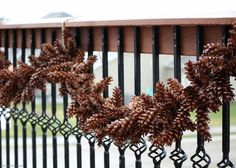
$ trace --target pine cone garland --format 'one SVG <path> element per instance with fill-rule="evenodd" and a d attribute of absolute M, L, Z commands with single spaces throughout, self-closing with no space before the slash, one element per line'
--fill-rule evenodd
<path fill-rule="evenodd" d="M 209 131 L 210 118 L 209 117 L 209 112 L 206 107 L 199 107 L 196 111 L 197 115 L 196 116 L 197 119 L 196 120 L 197 130 L 199 134 L 203 137 L 205 141 L 211 141 L 211 135 Z"/>
<path fill-rule="evenodd" d="M 4 69 L 8 69 L 11 64 L 10 61 L 6 60 L 3 52 L 1 50 L 0 53 L 0 70 Z"/>
<path fill-rule="evenodd" d="M 117 145 L 122 145 L 127 142 L 138 143 L 142 137 L 148 135 L 150 140 L 154 145 L 159 146 L 170 145 L 182 136 L 184 130 L 198 131 L 203 137 L 207 141 L 211 140 L 211 135 L 209 131 L 210 116 L 210 112 L 217 112 L 224 101 L 228 102 L 233 100 L 234 96 L 232 87 L 228 79 L 229 76 L 236 76 L 236 23 L 230 32 L 231 36 L 227 45 L 213 44 L 206 45 L 202 54 L 199 60 L 195 62 L 189 61 L 185 64 L 186 76 L 190 83 L 187 87 L 183 87 L 176 79 L 168 79 L 167 86 L 160 82 L 156 83 L 154 95 L 150 96 L 143 94 L 133 97 L 131 101 L 128 105 L 123 105 L 123 99 L 120 89 L 115 88 L 111 98 L 105 98 L 101 95 L 113 79 L 110 76 L 97 83 L 94 82 L 95 77 L 91 70 L 96 60 L 96 56 L 91 56 L 85 60 L 84 51 L 77 48 L 73 36 L 69 33 L 68 28 L 64 30 L 63 35 L 64 39 L 63 43 L 58 40 L 51 44 L 43 44 L 41 47 L 41 52 L 38 57 L 34 56 L 29 56 L 29 65 L 19 61 L 19 66 L 15 68 L 10 67 L 10 62 L 4 59 L 4 54 L 0 51 L 0 105 L 6 107 L 10 106 L 12 102 L 15 105 L 21 102 L 28 102 L 34 98 L 35 89 L 46 90 L 46 83 L 60 83 L 60 95 L 70 94 L 71 100 L 68 110 L 69 117 L 76 117 L 79 125 L 84 132 L 96 134 L 95 135 L 99 144 L 109 135 Z M 190 115 L 193 111 L 196 112 L 196 121 L 191 120 Z"/>

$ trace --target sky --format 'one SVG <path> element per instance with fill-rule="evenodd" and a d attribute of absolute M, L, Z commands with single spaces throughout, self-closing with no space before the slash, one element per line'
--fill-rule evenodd
<path fill-rule="evenodd" d="M 38 19 L 42 17 L 51 12 L 59 12 L 63 11 L 77 17 L 99 17 L 130 18 L 135 17 L 139 18 L 141 17 L 148 18 L 164 14 L 178 15 L 181 13 L 186 15 L 186 17 L 188 13 L 223 12 L 236 12 L 236 0 L 170 0 L 107 0 L 44 0 L 0 0 L 1 6 L 0 13 L 0 17 L 5 17 L 11 20 L 27 20 Z"/>

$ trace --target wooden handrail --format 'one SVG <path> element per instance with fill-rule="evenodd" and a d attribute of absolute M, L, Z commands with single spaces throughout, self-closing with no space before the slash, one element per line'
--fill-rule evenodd
<path fill-rule="evenodd" d="M 100 19 L 96 20 L 96 19 L 73 18 L 70 20 L 66 21 L 65 26 L 68 27 L 94 27 L 115 26 L 151 26 L 155 25 L 159 26 L 176 25 L 188 26 L 199 25 L 226 25 L 231 24 L 236 21 L 236 17 L 227 17 L 223 18 L 173 18 L 141 19 L 125 19 L 127 20 L 121 19 Z M 58 28 L 62 26 L 63 20 L 61 19 L 57 20 L 53 19 L 47 19 L 43 20 L 44 19 L 32 22 L 18 23 L 11 22 L 13 23 L 0 24 L 0 29 L 23 29 L 32 28 Z"/>
<path fill-rule="evenodd" d="M 159 53 L 166 54 L 173 54 L 173 26 L 180 26 L 180 32 L 181 54 L 186 55 L 196 55 L 196 45 L 197 37 L 196 30 L 197 26 L 203 27 L 202 35 L 203 37 L 203 44 L 206 44 L 210 42 L 218 43 L 222 43 L 222 25 L 230 25 L 236 21 L 236 17 L 228 17 L 222 18 L 218 18 L 169 18 L 147 19 L 130 19 L 126 20 L 104 19 L 95 20 L 97 19 L 73 18 L 65 22 L 65 26 L 72 29 L 79 28 L 80 30 L 80 44 L 83 49 L 87 51 L 88 47 L 88 30 L 91 28 L 93 36 L 93 42 L 92 46 L 94 51 L 102 51 L 102 31 L 103 27 L 107 27 L 108 39 L 108 51 L 117 51 L 117 34 L 118 28 L 122 27 L 124 38 L 124 52 L 134 52 L 134 35 L 133 33 L 134 27 L 140 27 L 140 53 L 152 53 L 152 31 L 153 27 L 159 27 L 159 32 L 158 43 Z M 30 48 L 30 39 L 31 29 L 35 29 L 36 48 L 40 48 L 40 29 L 46 29 L 46 42 L 50 42 L 51 39 L 50 34 L 53 30 L 57 32 L 57 38 L 61 39 L 61 27 L 64 20 L 56 20 L 47 19 L 28 23 L 20 24 L 16 23 L 0 24 L 0 43 L 3 48 L 4 46 L 4 38 L 8 29 L 9 42 L 8 46 L 12 47 L 12 32 L 15 28 L 18 32 L 17 41 L 17 47 L 21 47 L 21 30 L 26 28 L 26 47 Z"/>

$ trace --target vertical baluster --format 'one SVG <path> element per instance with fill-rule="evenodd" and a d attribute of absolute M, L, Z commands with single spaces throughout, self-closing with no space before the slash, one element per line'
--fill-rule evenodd
<path fill-rule="evenodd" d="M 37 114 L 35 112 L 35 101 L 32 101 L 31 107 L 32 109 L 31 115 L 29 117 L 31 118 L 29 118 L 31 123 L 32 131 L 32 164 L 33 168 L 37 168 L 37 149 L 36 144 L 37 146 L 36 135 L 36 124 L 38 119 L 39 118 L 35 116 L 38 116 L 33 114 Z"/>
<path fill-rule="evenodd" d="M 43 134 L 42 132 L 43 146 L 43 168 L 47 168 L 47 136 L 46 134 L 47 130 L 46 123 L 47 125 L 46 121 L 43 126 L 42 124 L 42 130 Z M 41 103 L 42 107 L 42 113 L 41 117 L 42 116 L 46 115 L 46 92 L 44 91 L 43 90 L 41 96 L 43 97 L 41 98 L 42 104 Z M 41 32 L 41 44 L 45 43 L 46 42 L 45 37 L 46 39 L 45 33 L 45 29 L 42 29 Z"/>
<path fill-rule="evenodd" d="M 88 28 L 87 31 L 87 43 L 88 57 L 93 55 L 93 28 Z M 90 71 L 93 72 L 93 68 L 91 68 Z"/>
<path fill-rule="evenodd" d="M 54 134 L 52 138 L 53 148 L 53 168 L 57 168 L 57 138 Z"/>
<path fill-rule="evenodd" d="M 56 115 L 56 104 L 57 106 L 56 97 L 56 85 L 57 84 L 53 83 L 51 85 L 51 101 L 52 115 L 48 123 L 48 127 L 52 133 L 52 137 L 53 151 L 53 168 L 57 168 L 58 166 L 58 162 L 57 145 L 57 133 L 59 130 L 61 122 L 58 119 Z M 53 44 L 55 42 L 56 38 L 56 31 L 53 30 L 51 34 L 51 43 Z"/>
<path fill-rule="evenodd" d="M 119 168 L 125 168 L 125 152 L 126 150 L 129 146 L 129 144 L 127 143 L 122 146 L 118 146 L 118 150 L 120 155 L 119 158 Z"/>
<path fill-rule="evenodd" d="M 230 147 L 230 103 L 224 101 L 223 103 L 222 110 L 223 114 L 222 115 L 222 148 L 223 156 L 222 161 L 217 164 L 217 166 L 221 168 L 230 167 L 234 167 L 234 164 L 230 161 L 229 157 Z M 222 26 L 222 41 L 223 45 L 227 45 L 227 43 L 229 36 L 229 27 L 227 26 Z M 230 80 L 229 76 L 228 75 L 227 80 Z"/>
<path fill-rule="evenodd" d="M 82 132 L 80 128 L 79 129 L 79 125 L 78 120 L 75 127 L 74 126 L 73 134 L 75 135 L 77 142 L 76 146 L 77 150 L 77 168 L 82 168 L 82 148 L 81 144 Z M 76 28 L 76 44 L 78 48 L 81 46 L 81 42 L 80 29 L 78 28 Z"/>
<path fill-rule="evenodd" d="M 13 67 L 16 67 L 17 65 L 17 55 L 16 57 L 17 51 L 16 52 L 17 48 L 17 31 L 16 30 L 12 30 L 12 49 L 13 63 Z"/>
<path fill-rule="evenodd" d="M 8 111 L 7 110 L 5 115 L 6 123 L 6 165 L 9 166 L 10 166 L 10 122 L 9 124 L 10 118 L 10 112 Z"/>
<path fill-rule="evenodd" d="M 42 152 L 43 158 L 43 168 L 47 168 L 47 140 L 46 129 L 44 126 L 43 131 L 42 137 L 43 149 L 43 154 Z"/>
<path fill-rule="evenodd" d="M 56 124 L 57 123 L 56 116 L 56 85 L 57 84 L 53 83 L 51 85 L 51 98 L 52 114 L 52 118 L 51 118 L 54 123 L 52 124 Z M 51 130 L 53 135 L 53 141 L 52 139 L 53 143 L 53 168 L 57 168 L 57 136 L 56 138 L 57 128 L 55 127 Z M 54 30 L 52 33 L 51 41 L 53 44 L 56 39 L 56 33 Z M 55 125 L 58 126 L 58 125 L 59 124 Z"/>
<path fill-rule="evenodd" d="M 155 145 L 151 145 L 149 148 L 149 152 L 150 151 L 148 155 L 149 157 L 153 159 L 154 167 L 154 168 L 158 168 L 162 167 L 159 165 L 161 165 L 161 161 L 166 157 L 166 153 L 163 146 L 157 147 Z"/>
<path fill-rule="evenodd" d="M 27 130 L 26 126 L 28 118 L 28 112 L 25 106 L 25 104 L 23 104 L 23 108 L 20 112 L 21 121 L 23 128 L 22 126 L 22 131 L 23 147 L 23 168 L 27 168 Z"/>
<path fill-rule="evenodd" d="M 36 124 L 38 121 L 38 117 L 35 110 L 35 100 L 36 99 L 32 100 L 31 105 L 31 112 L 29 116 L 29 120 L 31 124 L 32 128 L 32 166 L 33 168 L 37 168 L 37 153 L 36 149 L 37 151 L 36 144 Z M 33 29 L 31 29 L 30 40 L 30 53 L 31 55 L 35 55 L 35 30 Z"/>
<path fill-rule="evenodd" d="M 77 143 L 76 148 L 77 146 L 77 168 L 82 168 L 82 149 L 81 144 L 82 132 L 81 135 L 77 136 L 76 137 Z"/>
<path fill-rule="evenodd" d="M 42 130 L 42 145 L 43 145 L 42 149 L 43 153 L 42 154 L 43 168 L 47 168 L 47 126 L 49 119 L 46 113 L 46 105 L 47 107 L 46 98 L 46 92 L 44 91 L 41 92 L 42 109 L 42 113 L 39 118 L 39 124 Z M 41 44 L 44 44 L 46 42 L 45 29 L 41 29 Z"/>
<path fill-rule="evenodd" d="M 135 95 L 139 95 L 141 90 L 141 74 L 140 57 L 140 28 L 138 27 L 134 27 L 134 69 L 135 83 L 134 87 L 135 87 L 134 89 Z"/>
<path fill-rule="evenodd" d="M 83 133 L 79 126 L 78 121 L 77 122 L 77 123 L 75 127 L 73 129 L 73 134 L 75 135 L 77 142 L 76 146 L 77 150 L 77 168 L 82 168 L 82 153 L 81 140 Z"/>
<path fill-rule="evenodd" d="M 18 122 L 17 124 L 18 119 L 17 114 L 12 113 L 15 115 L 13 115 L 14 125 L 14 164 L 17 168 L 18 166 Z M 13 67 L 16 68 L 17 64 L 16 48 L 17 46 L 17 34 L 16 30 L 12 30 L 12 49 L 13 63 Z M 17 112 L 17 110 L 14 111 Z"/>
<path fill-rule="evenodd" d="M 2 121 L 1 123 L 2 119 L 3 108 L 0 107 L 0 165 L 3 165 L 2 160 Z M 1 39 L 1 38 L 0 37 L 0 39 Z"/>
<path fill-rule="evenodd" d="M 88 28 L 87 31 L 87 44 L 88 56 L 92 56 L 93 54 L 93 28 Z"/>
<path fill-rule="evenodd" d="M 102 30 L 102 68 L 103 78 L 109 77 L 108 76 L 108 34 L 107 29 L 105 26 Z M 112 142 L 113 141 L 109 138 L 105 138 L 103 142 L 103 146 L 105 151 L 104 152 L 104 168 L 109 168 L 110 166 L 110 162 L 109 164 L 110 159 L 109 154 L 109 149 Z M 103 95 L 106 99 L 108 96 L 108 89 L 107 87 L 104 91 Z"/>
<path fill-rule="evenodd" d="M 65 163 L 65 167 L 69 168 L 69 136 L 70 135 L 64 134 L 64 153 Z M 67 128 L 66 123 L 68 123 L 67 113 L 68 101 L 68 95 L 65 95 L 63 98 L 63 103 L 64 119 L 64 125 L 66 129 L 66 126 Z M 71 128 L 71 125 L 70 126 Z"/>
<path fill-rule="evenodd" d="M 196 56 L 198 61 L 202 53 L 204 44 L 203 28 L 202 26 L 201 26 L 196 26 Z"/>
<path fill-rule="evenodd" d="M 123 98 L 124 96 L 124 49 L 123 51 L 124 45 L 123 28 L 121 27 L 119 27 L 117 31 L 117 43 L 118 59 L 118 84 L 121 91 Z M 124 99 L 123 100 L 124 102 Z"/>
<path fill-rule="evenodd" d="M 153 91 L 155 91 L 155 86 L 156 84 L 159 80 L 159 72 L 160 74 L 159 67 L 159 27 L 155 26 L 153 26 L 152 29 L 152 50 L 153 72 Z M 153 159 L 154 167 L 155 168 L 160 168 L 161 161 L 166 157 L 166 153 L 164 149 L 164 147 L 157 147 L 153 145 L 151 145 L 149 149 L 149 151 L 150 151 L 148 155 Z"/>
<path fill-rule="evenodd" d="M 90 168 L 95 168 L 95 137 L 91 134 L 86 134 L 85 137 L 88 141 L 90 146 Z M 92 28 L 88 28 L 87 37 L 87 44 L 88 52 L 88 56 L 92 56 L 93 54 L 93 30 Z M 93 68 L 91 68 L 90 71 L 93 72 Z"/>
<path fill-rule="evenodd" d="M 118 60 L 118 84 L 121 91 L 123 98 L 124 96 L 124 41 L 123 28 L 121 27 L 120 26 L 117 30 L 117 42 Z M 126 148 L 130 145 L 126 144 L 122 146 L 120 146 L 118 147 L 119 153 L 119 168 L 125 168 L 125 152 Z M 124 102 L 124 99 L 123 100 Z"/>
<path fill-rule="evenodd" d="M 204 140 L 202 136 L 198 133 L 197 136 L 197 149 L 195 154 L 191 157 L 191 161 L 193 162 L 193 167 L 197 167 L 198 168 L 202 167 L 207 168 L 210 164 L 211 160 L 209 155 L 206 152 L 204 146 Z M 201 26 L 196 26 L 196 53 L 197 61 L 201 55 L 201 54 L 203 50 L 203 27 Z"/>
<path fill-rule="evenodd" d="M 65 166 L 69 168 L 69 140 L 70 139 L 66 138 L 65 137 L 64 142 L 65 156 Z"/>
<path fill-rule="evenodd" d="M 174 50 L 173 48 L 174 54 L 174 76 L 180 83 L 181 81 L 181 53 L 180 48 L 181 50 L 180 42 L 181 44 L 180 37 L 180 28 L 179 26 L 175 26 L 173 29 L 173 44 Z M 181 168 L 183 163 L 187 158 L 187 157 L 184 151 L 182 150 L 181 145 L 181 138 L 177 140 L 176 143 L 174 151 L 171 152 L 171 156 L 170 157 L 174 162 L 175 167 L 177 168 Z"/>
<path fill-rule="evenodd" d="M 9 166 L 10 166 L 10 122 L 9 124 L 10 118 L 10 112 L 9 114 L 8 110 L 5 109 L 4 112 L 5 113 L 4 116 L 6 120 L 6 165 Z M 4 47 L 5 57 L 8 61 L 8 53 L 9 43 L 9 39 L 8 34 L 9 36 L 9 32 L 10 31 L 6 30 L 4 32 Z"/>
<path fill-rule="evenodd" d="M 108 76 L 108 36 L 107 29 L 106 27 L 102 29 L 102 67 L 103 69 L 102 68 L 103 78 L 109 77 Z M 104 97 L 108 97 L 108 88 L 106 88 L 103 94 Z"/>
<path fill-rule="evenodd" d="M 35 55 L 35 30 L 33 29 L 31 29 L 30 36 L 30 53 L 31 55 Z"/>
<path fill-rule="evenodd" d="M 10 55 L 8 55 L 9 41 L 9 32 L 10 31 L 6 30 L 4 32 L 4 51 L 6 59 L 8 60 L 8 56 Z"/>
<path fill-rule="evenodd" d="M 60 133 L 63 135 L 64 139 L 64 157 L 65 163 L 64 167 L 69 168 L 70 163 L 69 162 L 69 137 L 72 133 L 73 129 L 71 125 L 68 120 L 67 114 L 68 100 L 68 94 L 67 94 L 63 96 L 63 113 L 64 117 L 63 122 L 60 127 Z"/>
<path fill-rule="evenodd" d="M 24 127 L 22 127 L 23 137 L 23 167 L 26 168 L 27 168 L 27 131 L 26 126 L 28 118 L 28 112 L 25 106 L 25 103 L 23 103 L 23 108 L 20 113 L 22 126 Z M 22 53 L 21 58 L 22 62 L 25 62 L 25 58 L 26 42 L 26 34 L 25 29 L 23 29 L 21 35 L 22 33 L 21 44 L 21 51 Z"/>
<path fill-rule="evenodd" d="M 112 142 L 111 138 L 107 137 L 109 138 L 106 138 L 104 139 L 102 144 L 104 148 L 104 168 L 110 168 L 110 157 L 109 150 Z"/>
<path fill-rule="evenodd" d="M 155 26 L 153 26 L 152 29 L 152 50 L 153 72 L 153 88 L 155 88 L 155 84 L 159 81 L 160 76 L 160 72 L 159 57 L 159 27 Z"/>
<path fill-rule="evenodd" d="M 139 95 L 141 91 L 141 73 L 140 56 L 140 41 L 141 43 L 140 34 L 140 28 L 138 27 L 134 27 L 134 65 L 135 87 L 135 95 Z M 141 168 L 142 166 L 141 157 L 142 153 L 146 150 L 147 147 L 145 142 L 142 138 L 139 143 L 135 145 L 131 145 L 130 148 L 134 153 L 136 158 L 135 165 L 136 168 Z"/>
<path fill-rule="evenodd" d="M 0 165 L 2 165 L 2 121 L 1 123 L 2 119 L 2 114 L 3 110 L 4 109 L 0 108 Z M 2 31 L 0 31 L 0 47 L 2 47 L 1 41 L 2 37 Z"/>
<path fill-rule="evenodd" d="M 68 96 L 67 94 L 63 96 L 63 109 L 64 117 L 63 122 L 60 127 L 60 133 L 63 135 L 64 139 L 64 153 L 65 167 L 68 168 L 69 168 L 69 163 L 70 165 L 69 160 L 69 137 L 72 133 L 72 127 L 70 123 L 69 124 L 67 114 L 68 100 Z"/>
<path fill-rule="evenodd" d="M 1 128 L 2 125 L 2 121 L 1 123 L 2 119 L 2 114 L 3 110 L 0 106 L 0 165 L 2 165 L 2 126 Z M 1 40 L 2 38 L 2 31 L 0 31 L 0 49 L 2 46 Z"/>
<path fill-rule="evenodd" d="M 180 47 L 181 49 L 180 42 L 181 44 L 180 37 L 180 28 L 179 26 L 175 26 L 173 29 L 173 43 L 174 51 L 173 49 L 174 53 L 174 76 L 180 83 L 181 81 L 181 54 Z"/>
<path fill-rule="evenodd" d="M 24 62 L 25 62 L 26 52 L 26 30 L 24 29 L 22 29 L 21 34 L 22 35 L 21 40 L 21 61 Z"/>
<path fill-rule="evenodd" d="M 146 143 L 144 139 L 141 139 L 139 143 L 134 145 L 132 145 L 134 144 L 130 145 L 130 149 L 134 152 L 136 160 L 135 163 L 135 168 L 142 168 L 142 164 L 141 157 L 142 153 L 143 153 L 145 152 L 147 147 Z"/>
<path fill-rule="evenodd" d="M 43 90 L 41 94 L 42 98 L 42 113 L 46 113 L 46 105 L 47 107 L 46 98 L 46 92 L 44 91 Z M 46 38 L 45 29 L 41 29 L 41 44 L 44 44 L 46 42 Z"/>
<path fill-rule="evenodd" d="M 86 134 L 85 137 L 88 141 L 89 142 L 90 150 L 90 168 L 95 168 L 95 137 L 91 134 Z"/>
<path fill-rule="evenodd" d="M 32 110 L 30 115 L 29 117 L 30 123 L 31 121 L 32 133 L 32 164 L 33 168 L 37 168 L 37 149 L 36 144 L 37 146 L 36 135 L 36 124 L 38 120 L 38 117 L 35 111 L 35 101 L 32 101 L 31 107 L 31 111 Z"/>
<path fill-rule="evenodd" d="M 2 160 L 2 125 L 1 127 L 2 123 L 1 120 L 2 122 L 2 111 L 3 113 L 2 109 L 3 111 L 2 107 L 0 113 L 1 113 L 0 116 L 0 165 L 3 165 Z"/>
<path fill-rule="evenodd" d="M 81 47 L 81 39 L 80 32 L 80 28 L 76 28 L 75 31 L 75 36 L 76 44 L 77 48 Z"/>

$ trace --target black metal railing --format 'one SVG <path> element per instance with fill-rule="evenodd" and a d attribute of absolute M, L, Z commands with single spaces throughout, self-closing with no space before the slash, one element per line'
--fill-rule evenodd
<path fill-rule="evenodd" d="M 57 85 L 51 83 L 50 87 L 51 111 L 47 111 L 47 107 L 49 106 L 47 94 L 44 92 L 41 93 L 41 107 L 40 111 L 36 108 L 40 103 L 35 100 L 31 102 L 31 107 L 25 104 L 16 108 L 1 108 L 0 114 L 1 118 L 0 123 L 0 167 L 21 167 L 44 168 L 51 167 L 55 168 L 66 167 L 64 168 L 75 167 L 79 168 L 86 167 L 95 168 L 99 167 L 110 168 L 116 167 L 123 168 L 127 167 L 127 162 L 133 162 L 136 168 L 149 167 L 160 168 L 164 160 L 170 159 L 166 158 L 167 152 L 163 147 L 155 147 L 146 142 L 145 138 L 141 140 L 139 144 L 134 145 L 126 144 L 120 147 L 116 147 L 109 138 L 105 139 L 101 148 L 104 148 L 104 162 L 101 166 L 96 164 L 96 150 L 97 150 L 95 137 L 91 134 L 83 134 L 76 122 L 71 123 L 67 116 L 68 96 L 63 96 L 63 114 L 59 114 L 57 106 L 58 100 L 57 89 Z M 17 56 L 18 36 L 22 37 L 20 42 L 21 54 L 20 58 L 24 63 L 27 59 L 26 51 L 27 47 L 26 41 L 29 41 L 30 54 L 35 54 L 36 46 L 36 32 L 39 29 L 4 29 L 0 30 L 3 36 L 1 42 L 3 48 L 7 59 L 9 59 L 9 54 L 8 49 L 12 48 L 13 61 L 13 66 L 17 67 Z M 198 134 L 196 137 L 197 142 L 196 153 L 192 153 L 192 157 L 187 155 L 184 150 L 185 145 L 180 138 L 176 143 L 169 156 L 176 168 L 184 167 L 187 157 L 191 158 L 192 167 L 201 168 L 209 167 L 211 160 L 215 155 L 209 156 L 202 137 Z M 223 107 L 222 126 L 222 153 L 223 151 L 222 161 L 219 160 L 217 165 L 213 165 L 213 167 L 235 167 L 229 157 L 230 151 L 230 112 L 229 103 L 224 103 Z M 135 26 L 132 28 L 133 34 L 134 76 L 134 89 L 134 94 L 138 96 L 141 92 L 142 79 L 141 68 L 146 68 L 141 66 L 141 45 L 142 39 L 140 26 Z M 150 32 L 151 42 L 150 51 L 152 55 L 152 74 L 145 74 L 153 77 L 152 87 L 160 78 L 160 26 L 153 25 Z M 125 95 L 124 84 L 124 78 L 125 74 L 124 69 L 124 27 L 117 27 L 116 38 L 116 45 L 118 69 L 117 72 L 118 84 L 121 89 L 122 94 Z M 182 26 L 176 25 L 172 27 L 172 46 L 174 62 L 174 77 L 181 82 L 181 50 L 182 46 L 181 39 Z M 109 27 L 102 27 L 101 32 L 102 72 L 102 77 L 107 77 L 109 71 L 108 67 L 109 47 Z M 204 43 L 204 25 L 194 25 L 196 40 L 194 43 L 196 48 L 195 55 L 197 60 L 201 54 Z M 89 56 L 93 54 L 94 50 L 94 40 L 93 27 L 86 28 L 87 52 Z M 80 27 L 76 27 L 75 31 L 77 46 L 80 47 L 82 43 L 82 32 Z M 226 43 L 228 35 L 229 26 L 222 26 L 222 43 Z M 40 43 L 46 43 L 46 28 L 40 29 Z M 119 164 L 115 166 L 111 159 L 112 151 L 117 150 L 116 158 Z M 58 31 L 52 30 L 50 37 L 51 42 L 55 41 L 58 35 Z M 134 156 L 133 160 L 126 160 L 126 151 L 132 152 Z M 142 160 L 144 155 L 148 156 L 150 160 L 143 162 Z M 63 147 L 61 147 L 58 141 L 63 136 Z M 104 93 L 104 97 L 108 97 L 109 93 L 108 88 Z M 89 155 L 89 160 L 83 160 L 84 155 Z M 70 151 L 73 147 L 76 151 L 73 155 Z M 6 123 L 4 131 L 3 127 L 4 120 Z M 22 139 L 22 144 L 18 144 L 21 137 Z M 73 138 L 76 140 L 72 143 L 70 142 Z M 89 150 L 85 149 L 83 145 L 87 146 Z M 77 160 L 71 160 L 71 156 Z M 26 32 L 30 32 L 28 37 Z M 11 130 L 13 126 L 13 136 Z M 22 132 L 22 136 L 18 134 Z M 49 152 L 49 147 L 52 152 Z"/>

